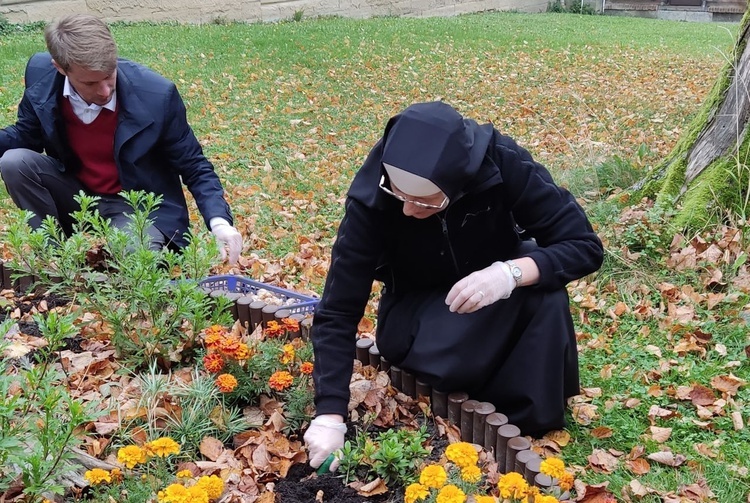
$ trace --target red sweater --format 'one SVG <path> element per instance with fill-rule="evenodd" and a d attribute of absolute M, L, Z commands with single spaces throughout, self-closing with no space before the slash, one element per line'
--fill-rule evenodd
<path fill-rule="evenodd" d="M 72 149 L 81 161 L 81 169 L 76 175 L 83 185 L 96 194 L 116 194 L 122 190 L 114 157 L 114 139 L 117 122 L 117 109 L 113 112 L 104 107 L 95 120 L 89 124 L 85 124 L 76 116 L 68 99 L 62 99 L 62 109 L 68 140 Z"/>

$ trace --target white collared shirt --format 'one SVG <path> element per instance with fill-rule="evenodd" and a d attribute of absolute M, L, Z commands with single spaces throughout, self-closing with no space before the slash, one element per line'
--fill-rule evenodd
<path fill-rule="evenodd" d="M 116 90 L 112 95 L 108 103 L 103 106 L 95 104 L 89 104 L 84 101 L 70 83 L 67 75 L 64 82 L 63 96 L 68 99 L 76 116 L 85 124 L 90 124 L 97 118 L 101 110 L 104 108 L 114 112 L 116 109 Z"/>

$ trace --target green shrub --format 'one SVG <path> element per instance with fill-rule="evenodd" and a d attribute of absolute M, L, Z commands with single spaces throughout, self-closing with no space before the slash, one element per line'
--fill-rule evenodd
<path fill-rule="evenodd" d="M 212 236 L 205 232 L 189 237 L 189 245 L 179 252 L 167 249 L 151 250 L 147 229 L 152 223 L 150 216 L 162 200 L 159 196 L 140 192 L 128 192 L 123 195 L 134 210 L 127 229 L 115 228 L 95 210 L 98 198 L 84 195 L 76 196 L 82 210 L 74 213 L 73 235 L 67 238 L 54 219 L 48 217 L 39 229 L 31 230 L 28 224 L 29 212 L 19 224 L 11 225 L 7 233 L 9 245 L 14 257 L 10 266 L 38 278 L 37 287 L 58 292 L 65 297 L 79 299 L 84 308 L 98 313 L 112 331 L 111 341 L 121 362 L 132 369 L 144 369 L 155 361 L 163 368 L 170 368 L 173 364 L 187 361 L 194 355 L 196 334 L 213 322 L 226 322 L 229 318 L 227 302 L 209 298 L 197 285 L 197 280 L 208 275 L 211 265 L 217 261 L 218 248 Z"/>

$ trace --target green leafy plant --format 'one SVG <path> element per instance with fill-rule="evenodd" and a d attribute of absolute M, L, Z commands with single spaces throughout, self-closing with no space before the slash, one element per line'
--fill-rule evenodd
<path fill-rule="evenodd" d="M 415 481 L 418 476 L 418 469 L 430 453 L 425 444 L 429 436 L 424 425 L 414 430 L 404 428 L 396 430 L 390 429 L 379 433 L 372 438 L 366 431 L 358 431 L 354 442 L 347 440 L 341 451 L 339 472 L 343 474 L 344 482 L 348 483 L 357 479 L 370 481 L 379 476 L 388 486 L 403 486 Z"/>
<path fill-rule="evenodd" d="M 45 316 L 37 314 L 33 318 L 49 344 L 36 352 L 36 365 L 22 358 L 14 362 L 7 359 L 0 360 L 0 390 L 4 398 L 0 405 L 0 489 L 7 489 L 18 477 L 22 481 L 24 494 L 32 501 L 38 501 L 46 494 L 64 494 L 62 477 L 74 470 L 69 462 L 72 458 L 71 449 L 81 443 L 75 432 L 84 424 L 94 420 L 98 416 L 94 403 L 84 404 L 73 399 L 65 386 L 61 386 L 64 375 L 53 366 L 53 355 L 62 345 L 64 339 L 75 335 L 78 331 L 74 323 L 76 316 L 52 311 Z M 7 321 L 0 328 L 0 333 L 5 337 L 14 325 Z"/>

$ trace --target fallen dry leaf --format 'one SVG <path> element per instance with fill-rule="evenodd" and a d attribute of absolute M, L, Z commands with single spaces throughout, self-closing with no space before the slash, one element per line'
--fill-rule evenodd
<path fill-rule="evenodd" d="M 606 451 L 601 449 L 595 449 L 587 458 L 589 464 L 595 471 L 607 473 L 611 473 L 617 468 L 619 461 L 617 457 Z"/>
<path fill-rule="evenodd" d="M 207 458 L 212 461 L 216 461 L 225 449 L 223 443 L 219 440 L 213 437 L 206 436 L 201 440 L 199 447 L 199 451 Z"/>
<path fill-rule="evenodd" d="M 682 465 L 686 460 L 686 456 L 679 454 L 675 455 L 672 451 L 660 451 L 648 455 L 647 458 L 660 464 L 675 467 Z"/>
<path fill-rule="evenodd" d="M 626 467 L 636 475 L 644 475 L 650 471 L 650 465 L 646 459 L 640 458 L 629 460 L 625 461 Z"/>
<path fill-rule="evenodd" d="M 672 428 L 668 428 L 653 426 L 651 426 L 650 429 L 651 434 L 651 438 L 658 443 L 662 443 L 668 440 L 672 432 Z"/>
<path fill-rule="evenodd" d="M 613 431 L 610 427 L 600 426 L 591 430 L 591 435 L 595 438 L 599 439 L 608 438 L 613 435 Z"/>

